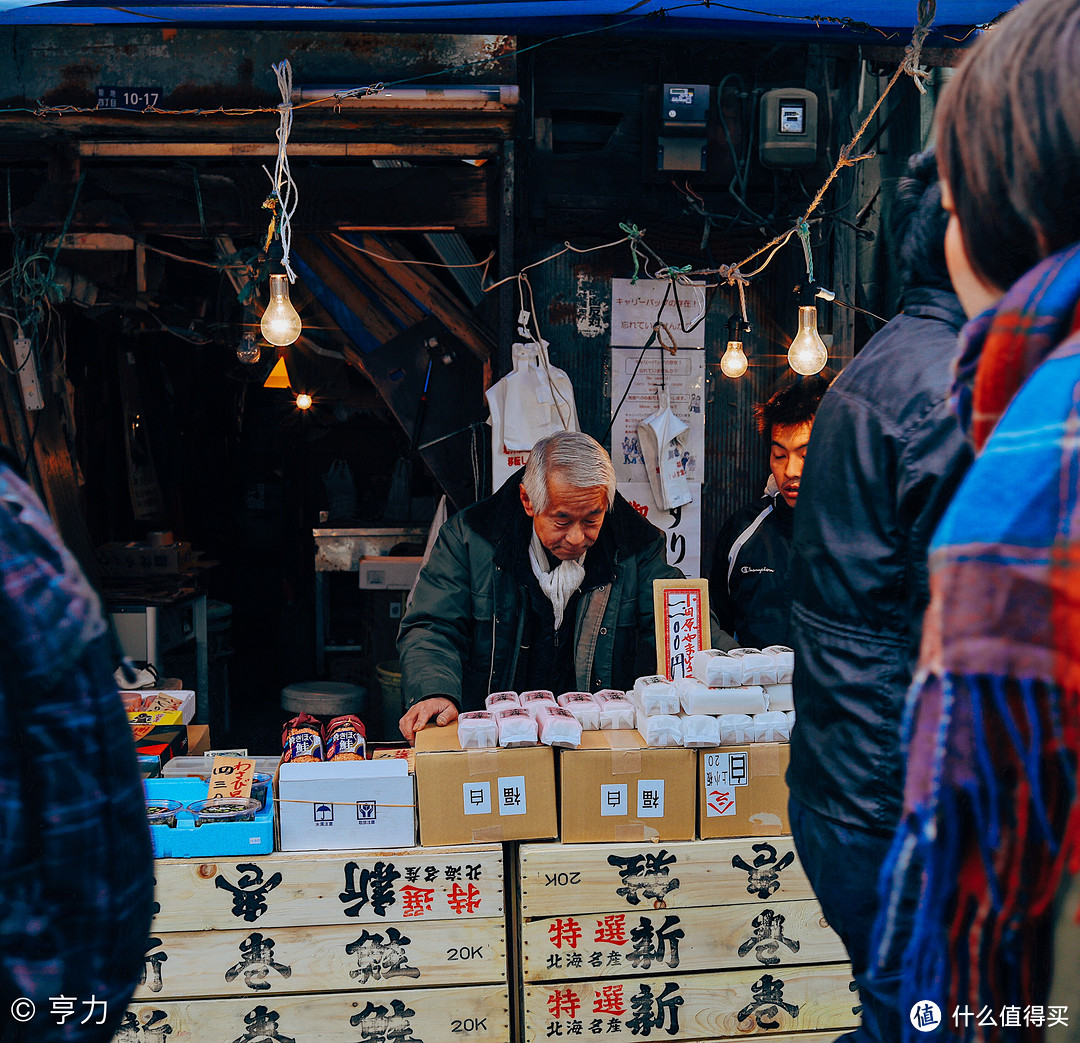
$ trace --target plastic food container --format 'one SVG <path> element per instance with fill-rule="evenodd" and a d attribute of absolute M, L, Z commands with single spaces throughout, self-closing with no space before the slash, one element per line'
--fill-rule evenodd
<path fill-rule="evenodd" d="M 174 799 L 146 797 L 146 810 L 149 823 L 175 828 L 177 822 L 176 814 L 183 808 L 182 802 Z"/>
<path fill-rule="evenodd" d="M 251 786 L 250 797 L 259 801 L 259 810 L 265 809 L 267 800 L 272 788 L 272 775 L 261 772 L 256 772 L 253 777 L 252 788 Z"/>
<path fill-rule="evenodd" d="M 260 809 L 259 801 L 253 797 L 242 799 L 205 799 L 188 804 L 187 809 L 194 817 L 194 822 L 196 827 L 206 824 L 220 822 L 247 822 L 254 821 L 255 815 Z"/>

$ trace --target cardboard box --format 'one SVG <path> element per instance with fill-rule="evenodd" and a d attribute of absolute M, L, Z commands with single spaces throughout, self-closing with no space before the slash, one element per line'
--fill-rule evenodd
<path fill-rule="evenodd" d="M 188 740 L 188 755 L 194 756 L 201 755 L 210 748 L 210 732 L 209 725 L 201 724 L 193 725 L 189 724 L 187 728 Z"/>
<path fill-rule="evenodd" d="M 560 812 L 560 837 L 564 843 L 692 840 L 695 836 L 695 782 L 696 750 L 680 748 L 649 748 L 636 730 L 584 731 L 580 748 L 559 750 Z"/>
<path fill-rule="evenodd" d="M 419 571 L 422 561 L 422 556 L 385 556 L 361 557 L 358 562 L 359 586 L 363 589 L 410 591 Z"/>
<path fill-rule="evenodd" d="M 281 763 L 275 785 L 279 803 L 279 849 L 284 850 L 390 849 L 411 847 L 416 845 L 414 782 L 403 759 L 381 759 L 374 761 L 355 761 L 304 763 Z"/>
<path fill-rule="evenodd" d="M 448 727 L 428 727 L 417 733 L 415 763 L 421 843 L 425 846 L 455 845 L 533 839 L 554 839 L 558 837 L 554 753 L 550 746 L 534 746 L 508 749 L 460 750 L 456 722 Z"/>
<path fill-rule="evenodd" d="M 188 753 L 188 734 L 185 726 L 175 727 L 152 727 L 143 735 L 135 734 L 135 744 L 137 757 L 141 770 L 150 771 L 153 775 L 160 774 L 162 766 L 174 757 Z M 136 726 L 139 730 L 143 726 Z"/>
<path fill-rule="evenodd" d="M 727 746 L 699 750 L 698 783 L 699 800 L 698 833 L 700 838 L 776 836 L 790 833 L 788 814 L 788 790 L 785 779 L 790 750 L 789 743 L 754 743 L 743 746 Z"/>

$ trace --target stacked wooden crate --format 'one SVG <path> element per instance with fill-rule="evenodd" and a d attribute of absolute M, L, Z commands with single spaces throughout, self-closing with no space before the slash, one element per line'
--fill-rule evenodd
<path fill-rule="evenodd" d="M 556 1037 L 593 1037 L 614 1043 L 650 1036 L 687 1040 L 720 1040 L 763 1032 L 806 1043 L 828 1040 L 858 1023 L 858 1003 L 842 943 L 825 921 L 800 865 L 790 836 L 652 844 L 521 844 L 519 917 L 524 985 L 524 1041 L 534 1043 Z"/>
<path fill-rule="evenodd" d="M 505 934 L 503 852 L 499 845 L 388 851 L 278 853 L 255 858 L 163 859 L 156 862 L 156 912 L 142 980 L 114 1043 L 248 1043 L 442 1043 L 451 1039 L 472 1043 L 506 1043 L 510 1035 Z"/>

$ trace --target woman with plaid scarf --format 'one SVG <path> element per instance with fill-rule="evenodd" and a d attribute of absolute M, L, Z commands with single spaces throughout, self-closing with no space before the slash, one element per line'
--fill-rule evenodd
<path fill-rule="evenodd" d="M 1077 959 L 1051 958 L 1080 936 L 1074 875 L 1080 867 L 1080 454 L 1080 25 L 1080 5 L 1072 0 L 1025 0 L 976 43 L 939 102 L 937 153 L 949 223 L 945 251 L 953 284 L 970 319 L 962 333 L 954 404 L 978 456 L 942 520 L 930 548 L 931 600 L 924 622 L 920 667 L 908 696 L 905 813 L 882 880 L 889 897 L 876 932 L 881 954 L 902 941 L 891 932 L 904 879 L 917 881 L 920 898 L 914 927 L 905 944 L 903 1010 L 912 1010 L 909 1038 L 924 1040 L 933 1001 L 940 1008 L 941 1032 L 966 1039 L 1030 1040 L 1054 1037 L 1053 1020 L 1080 1021 Z"/>

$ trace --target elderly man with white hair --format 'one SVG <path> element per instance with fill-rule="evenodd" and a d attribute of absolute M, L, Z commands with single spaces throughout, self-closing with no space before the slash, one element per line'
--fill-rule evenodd
<path fill-rule="evenodd" d="M 421 571 L 397 638 L 406 711 L 399 726 L 409 742 L 427 723 L 450 724 L 461 711 L 482 708 L 485 695 L 500 690 L 594 690 L 631 687 L 636 677 L 656 671 L 652 580 L 683 577 L 681 571 L 666 563 L 664 535 L 616 493 L 614 468 L 605 449 L 588 434 L 561 431 L 537 442 L 523 471 L 516 472 L 494 495 L 465 509 L 443 524 L 429 560 Z"/>

